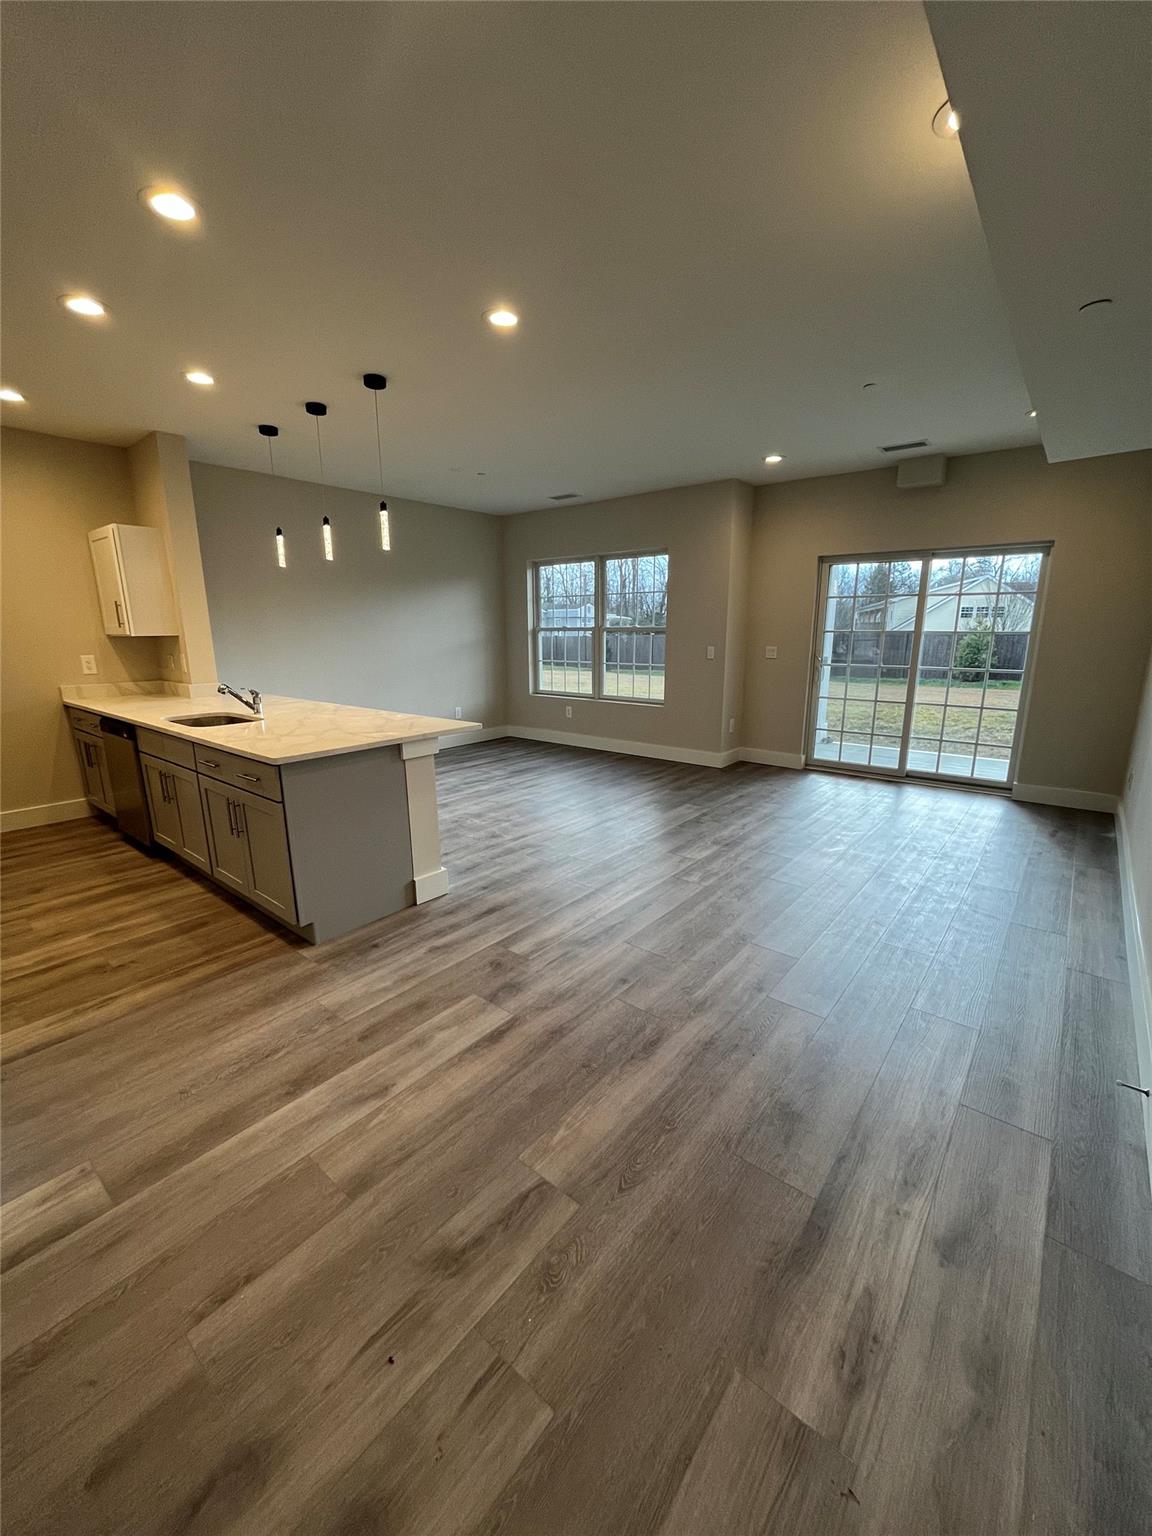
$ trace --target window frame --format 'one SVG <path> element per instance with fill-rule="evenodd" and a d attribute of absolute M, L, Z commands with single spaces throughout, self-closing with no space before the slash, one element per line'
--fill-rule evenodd
<path fill-rule="evenodd" d="M 671 565 L 668 548 L 658 547 L 627 549 L 605 553 L 556 556 L 530 561 L 530 660 L 531 692 L 536 696 L 624 704 L 662 709 L 667 699 L 640 698 L 607 694 L 604 689 L 607 635 L 663 635 L 665 639 L 665 691 L 667 687 L 667 617 L 668 593 L 671 583 Z M 608 561 L 644 558 L 661 555 L 668 561 L 669 581 L 666 590 L 666 618 L 663 627 L 605 625 L 606 567 Z M 541 625 L 540 574 L 542 568 L 566 564 L 592 564 L 594 569 L 594 622 L 592 627 Z M 541 681 L 540 636 L 545 633 L 590 633 L 592 661 L 592 693 L 583 693 L 542 687 Z"/>

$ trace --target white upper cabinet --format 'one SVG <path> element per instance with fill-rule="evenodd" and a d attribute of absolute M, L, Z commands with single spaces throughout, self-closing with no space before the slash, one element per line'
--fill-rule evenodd
<path fill-rule="evenodd" d="M 161 532 L 153 527 L 113 523 L 92 531 L 88 534 L 105 632 L 113 636 L 175 635 L 179 632 L 178 617 Z"/>

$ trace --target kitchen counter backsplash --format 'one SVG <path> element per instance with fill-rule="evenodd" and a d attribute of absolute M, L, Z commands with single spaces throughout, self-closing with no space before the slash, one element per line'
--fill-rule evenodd
<path fill-rule="evenodd" d="M 217 688 L 212 684 L 193 684 L 156 680 L 149 681 L 87 682 L 60 684 L 60 693 L 72 698 L 93 699 L 142 696 L 195 697 L 215 697 Z"/>

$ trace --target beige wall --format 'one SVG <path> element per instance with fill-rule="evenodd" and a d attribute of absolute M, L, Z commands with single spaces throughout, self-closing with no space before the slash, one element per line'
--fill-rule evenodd
<path fill-rule="evenodd" d="M 163 678 L 170 681 L 215 685 L 216 679 L 214 655 L 185 438 L 171 433 L 149 433 L 128 450 L 137 522 L 157 528 L 162 534 L 181 622 L 177 644 L 162 647 Z"/>
<path fill-rule="evenodd" d="M 327 564 L 321 554 L 319 485 L 193 462 L 191 476 L 218 672 L 230 684 L 295 696 L 452 717 L 454 708 L 488 725 L 503 725 L 503 608 L 500 569 L 501 521 L 481 513 L 390 499 L 393 550 L 387 555 L 379 547 L 378 496 L 329 486 L 322 502 L 332 524 L 336 559 Z M 284 527 L 288 565 L 281 571 L 275 562 L 274 530 Z"/>
<path fill-rule="evenodd" d="M 1018 780 L 1020 784 L 1119 795 L 1152 632 L 1152 453 L 1135 453 L 1049 465 L 1038 447 L 950 459 L 944 488 L 900 492 L 892 469 L 764 486 L 757 494 L 751 555 L 744 745 L 783 754 L 802 752 L 818 560 L 825 555 L 971 546 L 1011 542 L 1054 541 Z M 766 645 L 778 645 L 778 660 L 764 659 Z"/>
<path fill-rule="evenodd" d="M 1134 930 L 1130 936 L 1136 950 L 1129 962 L 1133 977 L 1142 1084 L 1152 1087 L 1152 663 L 1147 671 L 1122 803 L 1127 869 Z M 1152 1101 L 1145 1102 L 1145 1128 L 1152 1158 Z"/>
<path fill-rule="evenodd" d="M 0 442 L 3 501 L 2 533 L 3 637 L 2 672 L 2 807 L 7 811 L 80 799 L 82 792 L 79 771 L 59 700 L 59 684 L 81 680 L 81 653 L 94 654 L 98 669 L 94 682 L 151 679 L 159 675 L 161 639 L 111 638 L 103 631 L 87 540 L 87 531 L 113 521 L 135 523 L 128 452 L 123 449 L 5 428 Z"/>
<path fill-rule="evenodd" d="M 726 736 L 727 705 L 735 703 L 743 657 L 739 633 L 730 622 L 734 550 L 749 519 L 749 487 L 738 482 L 725 481 L 507 517 L 505 523 L 504 554 L 508 627 L 507 664 L 507 724 L 659 746 L 674 746 L 716 754 L 737 740 Z M 529 574 L 532 561 L 642 550 L 667 549 L 669 560 L 666 702 L 661 706 L 610 700 L 563 699 L 532 694 L 530 685 Z M 715 646 L 715 659 L 706 659 L 707 645 Z"/>

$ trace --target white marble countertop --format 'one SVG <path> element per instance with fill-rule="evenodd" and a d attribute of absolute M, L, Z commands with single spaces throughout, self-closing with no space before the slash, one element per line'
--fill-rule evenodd
<path fill-rule="evenodd" d="M 174 718 L 216 713 L 243 713 L 242 707 L 229 697 L 215 694 L 184 697 L 112 692 L 98 694 L 91 685 L 61 688 L 62 703 L 271 764 L 283 764 L 444 736 L 481 728 L 478 723 L 268 695 L 263 700 L 265 717 L 219 727 L 191 727 L 174 723 Z"/>

